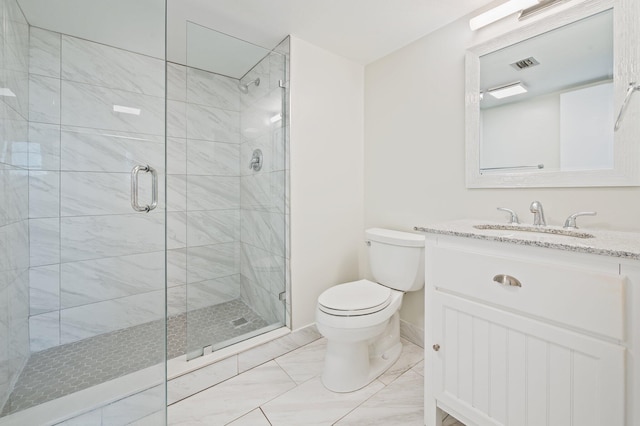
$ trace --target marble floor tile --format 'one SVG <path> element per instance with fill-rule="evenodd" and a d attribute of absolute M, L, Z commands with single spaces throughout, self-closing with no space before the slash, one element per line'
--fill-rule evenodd
<path fill-rule="evenodd" d="M 129 425 L 134 422 L 145 418 L 157 412 L 163 413 L 165 404 L 165 386 L 161 384 L 144 391 L 122 399 L 102 408 L 102 425 Z"/>
<path fill-rule="evenodd" d="M 324 358 L 326 350 L 326 338 L 321 338 L 316 341 L 284 355 L 275 360 L 296 383 L 300 384 L 314 377 L 321 376 L 324 364 Z"/>
<path fill-rule="evenodd" d="M 304 345 L 294 350 L 285 343 L 286 338 L 272 347 L 258 348 L 248 351 L 252 361 L 258 354 L 263 365 L 244 372 L 239 367 L 239 375 L 183 400 L 169 407 L 169 425 L 287 426 L 314 425 L 358 426 L 376 425 L 421 426 L 424 421 L 423 405 L 424 365 L 422 348 L 403 340 L 403 353 L 396 363 L 382 376 L 363 389 L 349 393 L 333 393 L 323 386 L 320 378 L 326 347 L 326 339 L 319 338 L 316 329 L 311 329 Z M 465 426 L 452 416 L 444 418 L 444 426 Z M 268 356 L 277 357 L 272 361 L 264 361 Z M 238 365 L 241 359 L 245 354 L 238 355 Z"/>
<path fill-rule="evenodd" d="M 399 358 L 378 380 L 387 385 L 394 381 L 397 378 L 419 362 L 423 360 L 424 356 L 424 349 L 410 342 L 403 340 L 402 342 L 403 346 L 401 354 Z"/>
<path fill-rule="evenodd" d="M 271 424 L 264 415 L 262 411 L 258 408 L 245 415 L 234 421 L 228 424 L 228 426 L 271 426 Z"/>
<path fill-rule="evenodd" d="M 324 357 L 326 350 L 326 339 L 322 338 L 314 342 L 282 356 L 276 359 L 276 361 L 296 383 L 300 384 L 308 380 L 313 377 L 321 375 L 324 364 Z M 407 341 L 403 341 L 403 349 L 399 359 L 383 375 L 378 378 L 382 383 L 387 384 L 391 383 L 398 377 L 415 366 L 423 360 L 423 349 L 416 345 Z"/>
<path fill-rule="evenodd" d="M 292 341 L 294 341 L 299 346 L 303 346 L 313 342 L 321 338 L 322 336 L 317 329 L 316 324 L 311 325 L 297 330 L 291 334 Z"/>
<path fill-rule="evenodd" d="M 241 353 L 238 356 L 238 368 L 240 372 L 243 372 L 249 370 L 254 367 L 293 351 L 301 346 L 300 342 L 296 339 L 296 333 L 294 333 L 272 341 Z"/>
<path fill-rule="evenodd" d="M 354 392 L 346 393 L 337 393 L 327 390 L 322 383 L 320 377 L 315 377 L 261 406 L 262 410 L 272 425 L 277 426 L 283 426 L 287 425 L 298 426 L 302 424 L 306 426 L 317 425 L 331 425 L 365 401 L 383 388 L 384 384 L 376 380 L 364 388 Z"/>
<path fill-rule="evenodd" d="M 355 425 L 359 426 L 370 425 L 385 425 L 422 426 L 424 422 L 423 406 L 424 402 L 423 393 L 423 377 L 412 371 L 408 371 L 387 386 L 360 406 L 336 423 L 336 426 L 342 426 Z"/>
<path fill-rule="evenodd" d="M 173 404 L 185 398 L 221 382 L 237 375 L 237 356 L 233 356 L 226 359 L 197 370 L 169 381 L 167 385 L 167 400 L 168 404 Z"/>
<path fill-rule="evenodd" d="M 413 367 L 412 370 L 413 371 L 419 374 L 424 377 L 424 360 L 420 362 Z"/>
<path fill-rule="evenodd" d="M 184 425 L 224 425 L 244 415 L 293 388 L 295 384 L 275 362 L 271 361 L 184 400 L 169 407 L 168 412 L 169 424 L 173 426 Z"/>
<path fill-rule="evenodd" d="M 443 421 L 443 426 L 466 426 L 451 415 L 445 415 L 445 417 Z"/>

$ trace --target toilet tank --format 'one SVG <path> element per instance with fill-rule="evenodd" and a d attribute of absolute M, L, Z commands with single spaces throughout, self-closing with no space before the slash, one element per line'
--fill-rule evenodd
<path fill-rule="evenodd" d="M 365 235 L 368 248 L 369 260 L 371 272 L 375 281 L 390 288 L 402 291 L 415 291 L 421 289 L 424 285 L 424 251 L 425 239 L 423 235 L 378 228 L 372 228 L 365 231 Z"/>

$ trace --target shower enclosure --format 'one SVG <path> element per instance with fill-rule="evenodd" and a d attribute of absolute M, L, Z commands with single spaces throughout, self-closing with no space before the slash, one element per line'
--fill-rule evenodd
<path fill-rule="evenodd" d="M 0 0 L 2 7 L 2 109 L 0 234 L 2 239 L 0 287 L 0 424 L 36 425 L 61 423 L 74 416 L 78 424 L 125 424 L 145 418 L 162 424 L 165 417 L 165 298 L 165 113 L 164 0 L 148 0 L 144 13 L 97 2 L 85 4 L 31 0 Z M 96 13 L 113 33 L 94 33 L 76 22 L 91 21 Z M 141 44 L 134 36 L 141 27 L 153 37 Z M 131 199 L 137 193 L 137 210 Z"/>
<path fill-rule="evenodd" d="M 191 359 L 286 324 L 284 295 L 287 273 L 286 226 L 286 152 L 288 147 L 286 101 L 288 41 L 269 51 L 188 22 L 185 63 L 167 62 L 165 56 L 166 0 L 143 0 L 144 7 L 133 7 L 126 1 L 51 2 L 47 0 L 0 0 L 0 279 L 0 426 L 52 424 L 113 425 L 166 423 L 166 359 Z M 212 55 L 222 64 L 237 64 L 233 70 L 215 65 Z"/>
<path fill-rule="evenodd" d="M 188 21 L 186 28 L 186 65 L 168 63 L 167 70 L 167 169 L 168 201 L 167 226 L 168 287 L 170 326 L 173 313 L 186 312 L 186 352 L 189 359 L 285 325 L 285 154 L 285 96 L 287 40 L 271 51 Z"/>

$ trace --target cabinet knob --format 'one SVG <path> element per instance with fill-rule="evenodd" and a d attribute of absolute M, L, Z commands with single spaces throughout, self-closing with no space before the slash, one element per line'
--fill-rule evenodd
<path fill-rule="evenodd" d="M 434 351 L 437 351 L 435 352 L 439 351 L 440 347 L 440 345 L 438 344 L 434 344 L 432 347 Z"/>

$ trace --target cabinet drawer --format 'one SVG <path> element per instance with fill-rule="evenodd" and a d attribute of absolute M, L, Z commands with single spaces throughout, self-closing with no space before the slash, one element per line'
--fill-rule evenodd
<path fill-rule="evenodd" d="M 433 249 L 431 260 L 427 266 L 427 277 L 431 280 L 430 285 L 481 301 L 548 320 L 620 340 L 624 340 L 624 292 L 625 278 L 619 275 L 612 274 L 564 265 L 532 261 L 523 258 L 489 255 L 438 247 Z M 493 278 L 499 275 L 506 275 L 516 278 L 522 286 L 513 286 L 497 283 Z"/>

